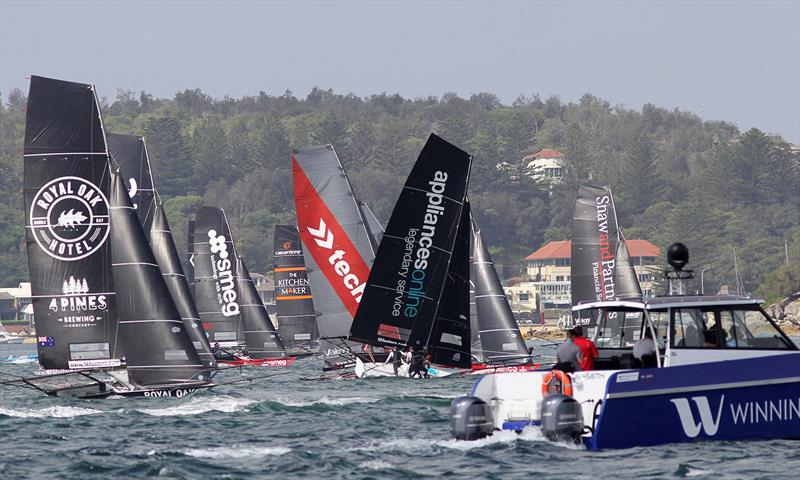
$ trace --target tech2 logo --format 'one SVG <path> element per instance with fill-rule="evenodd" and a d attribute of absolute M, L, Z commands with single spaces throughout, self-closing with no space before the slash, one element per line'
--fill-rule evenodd
<path fill-rule="evenodd" d="M 675 405 L 677 410 L 683 430 L 687 437 L 691 438 L 695 438 L 700 434 L 701 428 L 706 436 L 715 436 L 718 430 L 722 416 L 725 395 L 722 395 L 717 410 L 716 417 L 713 417 L 707 396 L 699 396 L 691 398 L 699 412 L 700 422 L 696 422 L 695 418 L 690 406 L 689 399 L 685 398 L 678 398 L 669 400 Z"/>
<path fill-rule="evenodd" d="M 41 187 L 33 197 L 30 213 L 30 226 L 33 237 L 41 249 L 53 258 L 64 261 L 76 261 L 90 256 L 104 244 L 109 234 L 109 206 L 106 196 L 97 186 L 83 178 L 71 176 L 64 176 L 52 180 Z"/>

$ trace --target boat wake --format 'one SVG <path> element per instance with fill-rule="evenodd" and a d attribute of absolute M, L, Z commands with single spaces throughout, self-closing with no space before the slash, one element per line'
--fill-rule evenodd
<path fill-rule="evenodd" d="M 275 446 L 250 446 L 233 444 L 233 446 L 205 448 L 189 449 L 182 451 L 185 455 L 198 458 L 223 459 L 258 458 L 258 457 L 275 456 L 283 455 L 291 451 L 289 447 Z"/>
<path fill-rule="evenodd" d="M 374 403 L 381 401 L 383 398 L 373 397 L 329 397 L 325 396 L 318 399 L 302 400 L 296 400 L 283 397 L 272 399 L 266 399 L 266 402 L 276 403 L 286 407 L 293 407 L 297 408 L 317 406 L 341 406 L 357 404 Z"/>
<path fill-rule="evenodd" d="M 202 414 L 214 411 L 225 413 L 234 413 L 244 411 L 250 406 L 258 402 L 255 400 L 223 396 L 218 396 L 211 401 L 207 398 L 193 398 L 185 403 L 162 408 L 148 409 L 137 409 L 138 412 L 153 416 L 181 416 Z"/>
<path fill-rule="evenodd" d="M 104 413 L 104 411 L 85 408 L 69 406 L 54 406 L 41 409 L 36 409 L 16 408 L 0 406 L 0 415 L 11 417 L 24 418 L 71 418 L 80 416 Z"/>

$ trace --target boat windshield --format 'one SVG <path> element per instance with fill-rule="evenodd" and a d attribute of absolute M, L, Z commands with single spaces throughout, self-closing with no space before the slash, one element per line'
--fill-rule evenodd
<path fill-rule="evenodd" d="M 673 310 L 674 325 L 672 346 L 679 348 L 773 349 L 795 349 L 791 343 L 760 309 L 748 309 L 722 306 L 721 307 L 687 308 Z"/>
<path fill-rule="evenodd" d="M 595 343 L 598 348 L 619 349 L 632 349 L 636 342 L 642 337 L 645 326 L 643 311 L 604 310 L 601 314 Z M 664 348 L 668 325 L 668 318 L 666 312 L 656 312 L 649 313 L 652 322 L 656 331 L 658 347 Z"/>

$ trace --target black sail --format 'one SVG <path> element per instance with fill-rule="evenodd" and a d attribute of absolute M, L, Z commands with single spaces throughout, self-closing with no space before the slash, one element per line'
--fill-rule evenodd
<path fill-rule="evenodd" d="M 293 225 L 276 225 L 274 233 L 274 273 L 278 331 L 285 347 L 291 350 L 308 350 L 314 348 L 318 340 L 318 334 L 313 299 L 303 256 L 303 251 L 297 228 Z"/>
<path fill-rule="evenodd" d="M 118 365 L 122 350 L 116 342 L 117 322 L 108 237 L 110 230 L 108 196 L 110 174 L 101 118 L 94 89 L 91 85 L 31 76 L 27 108 L 24 147 L 24 195 L 26 211 L 26 243 L 38 344 L 39 363 L 45 369 L 108 367 Z"/>
<path fill-rule="evenodd" d="M 359 308 L 351 329 L 351 338 L 377 345 L 410 345 L 418 349 L 428 344 L 438 312 L 455 245 L 458 239 L 468 182 L 471 159 L 470 155 L 432 134 L 421 152 L 406 182 L 393 211 L 382 240 Z"/>
<path fill-rule="evenodd" d="M 620 249 L 622 238 L 618 225 L 612 194 L 609 187 L 584 186 L 580 188 L 576 204 L 572 225 L 571 260 L 571 290 L 573 306 L 590 302 L 623 298 L 637 298 L 643 296 L 625 245 Z M 585 324 L 592 323 L 588 312 L 576 316 L 579 322 Z"/>
<path fill-rule="evenodd" d="M 107 133 L 108 150 L 113 163 L 117 166 L 126 183 L 131 200 L 148 240 L 155 210 L 156 199 L 151 169 L 144 140 L 141 136 L 117 134 Z"/>
<path fill-rule="evenodd" d="M 214 368 L 216 364 L 210 349 L 210 345 L 204 329 L 187 281 L 167 218 L 161 204 L 157 203 L 154 207 L 154 212 L 150 235 L 151 248 L 164 280 L 193 345 L 204 365 Z"/>
<path fill-rule="evenodd" d="M 368 234 L 373 247 L 373 251 L 377 252 L 381 240 L 384 232 L 384 228 L 380 223 L 377 218 L 365 202 L 360 201 L 358 202 L 362 217 L 364 219 Z"/>
<path fill-rule="evenodd" d="M 471 364 L 471 334 L 469 310 L 470 272 L 470 209 L 469 202 L 465 201 L 463 208 L 455 242 L 439 306 L 437 310 L 431 337 L 428 342 L 432 355 L 432 361 L 437 364 L 463 368 L 469 368 Z"/>
<path fill-rule="evenodd" d="M 240 296 L 239 303 L 241 314 L 242 327 L 245 337 L 245 342 L 248 355 L 252 358 L 276 358 L 286 356 L 286 350 L 271 321 L 261 298 L 258 293 L 255 285 L 241 257 L 236 255 L 237 287 Z"/>
<path fill-rule="evenodd" d="M 204 367 L 187 333 L 183 322 L 175 306 L 150 248 L 121 176 L 114 175 L 111 196 L 111 234 L 112 268 L 114 283 L 117 290 L 117 309 L 119 317 L 120 338 L 124 345 L 129 380 L 136 386 L 164 385 L 187 382 L 208 381 L 210 377 L 208 368 Z"/>
<path fill-rule="evenodd" d="M 497 363 L 526 363 L 528 351 L 504 292 L 500 280 L 479 229 L 474 226 L 473 231 L 473 249 L 472 280 L 475 285 L 475 299 L 480 340 L 482 347 L 482 354 L 485 361 Z"/>
<path fill-rule="evenodd" d="M 327 145 L 294 151 L 292 158 L 294 192 L 299 234 L 303 243 L 303 253 L 314 298 L 320 342 L 326 370 L 352 366 L 355 362 L 351 351 L 358 348 L 342 339 L 347 336 L 359 305 L 374 258 L 372 243 L 348 179 L 332 146 Z"/>
<path fill-rule="evenodd" d="M 239 293 L 236 287 L 236 269 L 235 250 L 224 212 L 218 208 L 203 206 L 198 209 L 194 224 L 193 234 L 194 297 L 203 326 L 208 334 L 210 343 L 218 343 L 222 347 L 233 347 L 244 346 L 245 340 L 242 330 Z"/>

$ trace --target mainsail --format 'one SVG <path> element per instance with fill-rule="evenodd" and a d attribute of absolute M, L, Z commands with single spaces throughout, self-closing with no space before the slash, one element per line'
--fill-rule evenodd
<path fill-rule="evenodd" d="M 580 188 L 576 204 L 572 225 L 571 258 L 571 290 L 573 306 L 589 302 L 629 298 L 640 298 L 642 293 L 623 238 L 619 229 L 612 195 L 609 187 L 584 186 Z M 591 319 L 588 312 L 578 316 L 576 320 L 584 324 L 591 324 Z"/>
<path fill-rule="evenodd" d="M 317 322 L 325 364 L 324 369 L 344 368 L 353 365 L 353 345 L 342 339 L 347 336 L 361 299 L 374 257 L 373 246 L 350 185 L 337 155 L 331 145 L 293 151 L 292 162 L 295 202 L 299 232 L 303 243 L 303 252 L 311 285 L 314 293 L 314 306 L 318 313 Z"/>
<path fill-rule="evenodd" d="M 276 225 L 274 233 L 274 272 L 278 326 L 278 332 L 284 344 L 287 349 L 307 350 L 314 348 L 318 341 L 318 334 L 312 294 L 304 261 L 302 247 L 297 229 L 294 225 Z"/>
<path fill-rule="evenodd" d="M 160 202 L 155 205 L 150 234 L 150 239 L 152 251 L 174 303 L 184 323 L 187 332 L 203 364 L 213 368 L 217 366 L 211 352 L 209 343 L 187 281 L 173 237 L 162 205 Z"/>
<path fill-rule="evenodd" d="M 351 338 L 375 345 L 409 345 L 418 349 L 428 345 L 441 344 L 443 339 L 435 336 L 434 320 L 438 317 L 461 321 L 469 329 L 469 318 L 461 319 L 459 315 L 468 316 L 469 300 L 458 299 L 460 314 L 441 303 L 450 297 L 443 294 L 449 277 L 468 277 L 469 253 L 469 230 L 465 234 L 460 231 L 469 226 L 468 217 L 464 218 L 466 196 L 471 160 L 470 155 L 436 136 L 431 134 L 408 178 L 393 211 L 382 240 L 362 300 L 351 329 Z M 469 330 L 461 336 L 461 351 L 469 351 Z M 453 286 L 468 297 L 468 286 L 464 287 L 459 279 Z M 469 355 L 460 355 L 456 363 L 469 362 Z M 465 265 L 451 265 L 451 260 L 457 260 Z"/>
<path fill-rule="evenodd" d="M 94 86 L 32 76 L 27 106 L 24 152 L 24 194 L 26 210 L 26 243 L 38 344 L 39 362 L 43 369 L 72 369 L 119 366 L 122 349 L 116 343 L 118 328 L 108 239 L 110 231 L 108 196 L 109 190 L 108 154 Z"/>
<path fill-rule="evenodd" d="M 116 174 L 112 184 L 110 213 L 111 226 L 112 271 L 117 294 L 117 306 L 120 336 L 125 348 L 128 377 L 133 384 L 139 386 L 156 386 L 187 382 L 207 381 L 211 378 L 208 368 L 203 366 L 174 304 L 151 251 L 122 177 Z"/>
<path fill-rule="evenodd" d="M 269 317 L 263 302 L 257 291 L 256 287 L 242 259 L 237 252 L 236 257 L 236 289 L 239 295 L 239 304 L 241 311 L 241 319 L 248 356 L 258 359 L 269 358 L 277 358 L 286 356 L 286 350 Z"/>
<path fill-rule="evenodd" d="M 475 299 L 482 354 L 486 362 L 519 363 L 526 363 L 528 359 L 528 351 L 508 302 L 501 283 L 487 248 L 482 239 L 481 231 L 473 224 L 473 247 L 472 280 L 475 286 Z"/>
<path fill-rule="evenodd" d="M 244 347 L 245 341 L 241 323 L 240 300 L 236 285 L 237 272 L 234 245 L 223 211 L 218 208 L 203 206 L 198 209 L 193 227 L 189 234 L 193 244 L 190 248 L 193 253 L 194 297 L 203 326 L 209 335 L 209 342 L 224 347 Z"/>
<path fill-rule="evenodd" d="M 108 133 L 106 136 L 108 144 L 108 148 L 111 159 L 118 167 L 121 174 L 125 180 L 132 203 L 137 212 L 138 217 L 149 240 L 150 231 L 155 211 L 156 197 L 150 164 L 144 140 L 141 136 Z"/>

